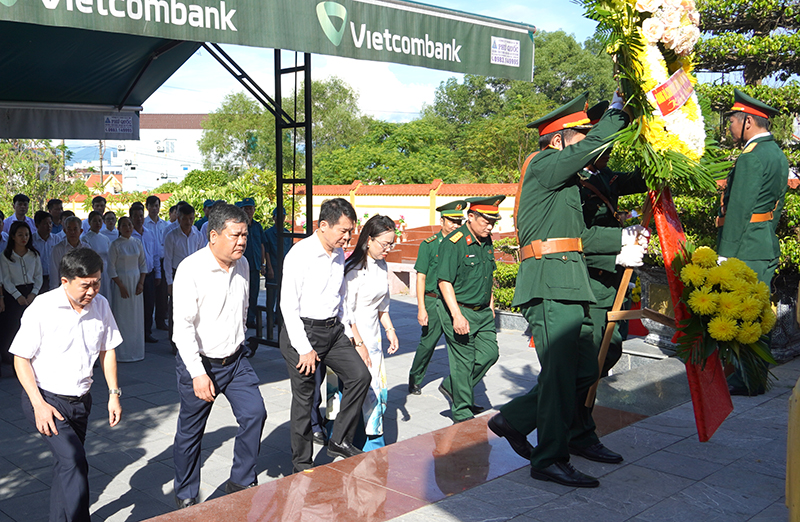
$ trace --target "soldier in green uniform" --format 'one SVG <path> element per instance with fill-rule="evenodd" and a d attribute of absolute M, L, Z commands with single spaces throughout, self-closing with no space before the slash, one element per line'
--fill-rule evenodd
<path fill-rule="evenodd" d="M 451 412 L 455 424 L 472 418 L 484 409 L 474 404 L 474 388 L 497 360 L 499 356 L 494 318 L 493 275 L 496 265 L 491 235 L 492 228 L 500 217 L 498 206 L 506 198 L 502 194 L 488 198 L 476 197 L 466 199 L 469 204 L 467 223 L 448 235 L 439 247 L 439 288 L 444 304 L 439 310 L 442 324 L 447 341 L 450 372 L 439 387 L 439 391 L 452 403 Z"/>
<path fill-rule="evenodd" d="M 434 235 L 424 240 L 420 245 L 417 260 L 414 267 L 417 273 L 416 278 L 416 290 L 418 306 L 418 321 L 422 328 L 422 333 L 409 374 L 408 387 L 409 393 L 416 395 L 421 395 L 421 384 L 439 339 L 443 333 L 438 308 L 442 306 L 438 289 L 438 255 L 439 246 L 443 239 L 457 228 L 461 226 L 463 221 L 463 209 L 467 207 L 467 202 L 463 200 L 456 200 L 437 207 L 435 211 L 440 212 L 441 230 Z"/>
<path fill-rule="evenodd" d="M 769 286 L 778 264 L 780 253 L 779 242 L 775 232 L 783 208 L 788 179 L 788 160 L 770 132 L 771 125 L 769 118 L 777 114 L 777 110 L 735 89 L 735 103 L 728 115 L 731 133 L 736 144 L 743 146 L 743 150 L 729 174 L 717 220 L 718 231 L 717 248 L 720 257 L 737 257 L 754 270 L 760 280 Z M 753 395 L 765 393 L 763 389 L 750 389 L 737 371 L 728 378 L 729 389 L 732 395 Z"/>
<path fill-rule="evenodd" d="M 575 469 L 569 462 L 570 453 L 605 462 L 620 457 L 598 442 L 593 431 L 571 439 L 570 428 L 580 425 L 590 425 L 590 419 L 576 417 L 588 415 L 588 408 L 580 408 L 598 375 L 597 350 L 592 340 L 592 323 L 588 305 L 595 303 L 584 258 L 582 238 L 591 238 L 593 254 L 617 254 L 617 263 L 625 265 L 640 263 L 645 248 L 636 244 L 636 233 L 628 229 L 596 227 L 587 236 L 581 207 L 580 182 L 583 169 L 597 158 L 598 152 L 610 143 L 613 135 L 627 124 L 629 117 L 622 110 L 622 101 L 618 96 L 596 125 L 592 126 L 586 111 L 587 95 L 583 95 L 529 125 L 539 129 L 541 151 L 529 162 L 518 195 L 520 200 L 517 221 L 521 261 L 513 304 L 519 307 L 530 325 L 541 368 L 537 385 L 528 393 L 509 402 L 489 422 L 490 429 L 507 440 L 518 454 L 531 460 L 531 477 L 574 487 L 597 487 L 600 481 Z M 537 447 L 532 448 L 525 437 L 537 428 Z"/>

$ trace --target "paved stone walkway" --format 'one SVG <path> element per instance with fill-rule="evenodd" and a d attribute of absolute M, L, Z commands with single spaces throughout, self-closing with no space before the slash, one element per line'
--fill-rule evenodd
<path fill-rule="evenodd" d="M 600 489 L 577 490 L 531 480 L 524 468 L 402 516 L 399 520 L 519 520 L 523 521 L 724 520 L 787 520 L 783 491 L 788 396 L 800 373 L 800 358 L 776 369 L 779 384 L 764 397 L 734 399 L 736 410 L 709 443 L 701 444 L 697 439 L 682 366 L 674 359 L 657 362 L 608 378 L 599 389 L 597 403 L 651 417 L 604 437 L 604 443 L 626 456 L 625 465 L 605 466 L 574 458 L 578 469 L 601 477 Z M 86 444 L 90 467 L 91 510 L 94 521 L 138 521 L 173 511 L 172 447 L 178 407 L 174 361 L 164 332 L 157 331 L 158 344 L 148 345 L 145 361 L 119 365 L 119 381 L 124 390 L 122 423 L 114 429 L 108 427 L 102 371 L 95 372 L 95 401 Z M 47 520 L 51 459 L 46 446 L 21 414 L 19 383 L 4 366 L 0 386 L 0 522 Z M 402 296 L 393 299 L 391 313 L 401 341 L 400 352 L 386 359 L 390 389 L 386 425 L 387 442 L 401 441 L 451 425 L 448 403 L 435 389 L 447 371 L 447 356 L 441 346 L 436 350 L 421 396 L 407 396 L 407 374 L 419 336 L 415 299 Z M 258 374 L 268 414 L 258 466 L 260 484 L 291 473 L 289 433 L 290 388 L 285 364 L 277 349 L 262 346 L 251 361 Z M 477 389 L 476 403 L 496 406 L 529 389 L 535 383 L 539 365 L 522 331 L 499 332 L 500 359 Z M 203 442 L 201 501 L 222 496 L 231 461 L 235 422 L 225 398 L 220 396 L 211 415 Z M 316 465 L 332 461 L 324 452 L 315 454 Z"/>

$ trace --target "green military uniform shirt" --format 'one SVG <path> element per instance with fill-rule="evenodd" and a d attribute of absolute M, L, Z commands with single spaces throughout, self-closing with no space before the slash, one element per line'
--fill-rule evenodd
<path fill-rule="evenodd" d="M 414 266 L 416 272 L 426 275 L 425 286 L 425 292 L 433 292 L 439 295 L 438 284 L 438 266 L 439 262 L 438 253 L 439 247 L 444 237 L 441 230 L 436 234 L 426 239 L 421 243 L 419 247 L 417 260 Z"/>
<path fill-rule="evenodd" d="M 491 301 L 493 281 L 493 274 L 496 267 L 493 246 L 490 235 L 483 243 L 473 235 L 465 223 L 446 237 L 439 247 L 439 267 L 438 280 L 448 281 L 453 285 L 456 298 L 459 303 L 470 305 L 488 305 Z"/>
<path fill-rule="evenodd" d="M 621 111 L 612 109 L 606 112 L 600 120 L 587 134 L 583 140 L 560 151 L 553 149 L 543 150 L 529 163 L 520 192 L 520 204 L 516 221 L 520 245 L 526 245 L 533 241 L 560 238 L 586 238 L 580 194 L 579 173 L 589 162 L 597 149 L 609 143 L 613 134 L 625 127 L 627 116 Z M 530 258 L 522 262 L 518 273 L 513 306 L 521 306 L 536 298 L 589 302 L 594 302 L 583 254 L 579 252 L 546 254 L 540 259 Z M 618 253 L 621 247 L 621 236 L 619 230 L 607 230 L 599 228 L 591 233 L 598 253 Z"/>
<path fill-rule="evenodd" d="M 757 138 L 745 147 L 728 176 L 723 198 L 723 204 L 719 215 L 725 217 L 724 226 L 718 229 L 718 255 L 726 257 L 734 257 L 744 260 L 772 260 L 780 257 L 780 248 L 775 232 L 784 203 L 788 179 L 788 160 L 771 135 Z M 766 213 L 774 210 L 774 218 L 770 221 L 750 223 L 752 214 Z"/>
<path fill-rule="evenodd" d="M 583 181 L 581 189 L 584 222 L 587 229 L 583 236 L 586 264 L 590 271 L 591 287 L 597 301 L 597 305 L 603 307 L 611 307 L 615 298 L 620 274 L 616 262 L 616 253 L 594 254 L 594 250 L 606 250 L 618 243 L 598 247 L 596 241 L 606 240 L 606 233 L 596 237 L 598 230 L 591 230 L 595 227 L 618 230 L 623 226 L 614 214 L 618 208 L 619 196 L 647 192 L 647 187 L 639 170 L 622 174 L 605 168 Z M 613 207 L 613 211 L 589 186 L 604 196 Z"/>

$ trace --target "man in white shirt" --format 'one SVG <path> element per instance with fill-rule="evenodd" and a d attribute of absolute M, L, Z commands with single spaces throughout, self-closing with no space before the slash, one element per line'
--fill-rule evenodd
<path fill-rule="evenodd" d="M 107 201 L 103 196 L 95 196 L 92 200 L 92 211 L 99 212 L 102 217 L 105 213 L 106 205 Z M 85 233 L 89 231 L 90 227 L 88 218 L 83 220 L 82 225 L 82 232 Z"/>
<path fill-rule="evenodd" d="M 10 230 L 11 224 L 16 221 L 25 221 L 29 226 L 31 231 L 35 230 L 35 223 L 33 219 L 26 215 L 29 209 L 29 204 L 30 200 L 28 196 L 24 194 L 16 194 L 12 200 L 14 212 L 11 216 L 5 219 L 4 224 L 4 228 L 6 231 Z"/>
<path fill-rule="evenodd" d="M 50 268 L 50 261 L 52 249 L 59 241 L 52 233 L 52 217 L 48 212 L 42 211 L 37 211 L 34 215 L 34 220 L 36 227 L 32 240 L 34 246 L 39 253 L 42 267 L 42 277 L 43 281 L 41 289 L 41 294 L 47 291 L 51 288 L 49 280 Z"/>
<path fill-rule="evenodd" d="M 47 212 L 51 215 L 52 221 L 52 228 L 51 233 L 56 234 L 60 233 L 63 229 L 62 221 L 63 203 L 61 199 L 50 199 L 46 205 Z"/>
<path fill-rule="evenodd" d="M 61 284 L 60 275 L 58 271 L 62 257 L 68 252 L 74 249 L 83 248 L 91 248 L 89 245 L 80 239 L 81 233 L 81 220 L 75 216 L 70 216 L 64 222 L 64 230 L 65 238 L 52 247 L 49 273 L 51 274 L 50 281 L 50 288 L 52 289 L 57 287 Z"/>
<path fill-rule="evenodd" d="M 296 244 L 285 258 L 280 302 L 284 324 L 280 337 L 280 349 L 286 362 L 292 388 L 291 427 L 292 460 L 295 473 L 311 468 L 313 448 L 311 424 L 311 411 L 315 384 L 314 375 L 317 362 L 322 362 L 333 370 L 343 383 L 341 406 L 328 445 L 328 456 L 350 457 L 364 452 L 351 444 L 371 378 L 363 359 L 368 357 L 365 346 L 354 347 L 343 321 L 345 289 L 343 247 L 349 238 L 357 218 L 352 206 L 341 197 L 323 201 L 319 216 L 319 228 L 309 237 Z"/>
<path fill-rule="evenodd" d="M 156 238 L 156 242 L 158 246 L 159 268 L 162 274 L 164 273 L 163 258 L 164 260 L 164 238 L 168 223 L 159 217 L 161 202 L 157 195 L 149 195 L 144 203 L 148 213 L 145 219 L 144 227 Z M 169 314 L 168 303 L 169 300 L 166 283 L 156 287 L 155 318 L 156 327 L 161 330 L 167 330 L 166 320 Z"/>
<path fill-rule="evenodd" d="M 267 413 L 258 387 L 259 381 L 248 359 L 244 357 L 245 322 L 248 303 L 249 271 L 247 260 L 242 258 L 247 240 L 247 215 L 232 204 L 216 207 L 209 215 L 210 240 L 208 246 L 187 257 L 177 270 L 173 286 L 174 310 L 174 341 L 177 346 L 176 368 L 181 402 L 173 453 L 175 472 L 174 490 L 179 509 L 197 504 L 199 492 L 201 440 L 214 400 L 219 393 L 225 394 L 238 423 L 231 474 L 225 489 L 229 493 L 257 485 L 256 460 L 260 447 L 261 436 Z"/>
<path fill-rule="evenodd" d="M 36 299 L 24 313 L 19 330 L 10 349 L 15 358 L 15 371 L 25 392 L 22 397 L 24 415 L 43 436 L 55 458 L 52 477 L 49 521 L 90 521 L 89 469 L 84 446 L 92 400 L 90 392 L 94 362 L 99 358 L 109 390 L 108 409 L 110 427 L 116 426 L 121 418 L 120 391 L 117 382 L 115 348 L 123 341 L 107 301 L 99 292 L 103 261 L 97 253 L 89 249 L 76 249 L 65 255 L 60 263 L 61 287 Z"/>
<path fill-rule="evenodd" d="M 154 235 L 144 227 L 144 204 L 135 201 L 130 208 L 129 213 L 134 229 L 131 236 L 137 238 L 142 242 L 145 253 L 147 275 L 144 282 L 143 300 L 144 304 L 144 327 L 146 343 L 156 343 L 157 339 L 152 336 L 153 316 L 155 308 L 156 288 L 162 284 L 161 268 L 158 253 L 159 249 L 157 241 Z"/>

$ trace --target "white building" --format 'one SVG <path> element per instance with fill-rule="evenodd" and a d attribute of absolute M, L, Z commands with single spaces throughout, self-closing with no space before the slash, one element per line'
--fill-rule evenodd
<path fill-rule="evenodd" d="M 140 113 L 140 139 L 123 141 L 111 140 L 104 142 L 106 151 L 103 167 L 104 173 L 122 174 L 122 190 L 127 192 L 151 190 L 166 182 L 181 182 L 190 171 L 203 168 L 203 159 L 198 147 L 198 142 L 202 135 L 202 121 L 208 116 L 204 114 L 154 114 Z M 100 172 L 98 142 L 81 142 L 81 149 L 89 149 L 92 158 L 69 166 L 70 170 L 78 168 L 83 169 L 93 168 L 95 172 Z"/>

